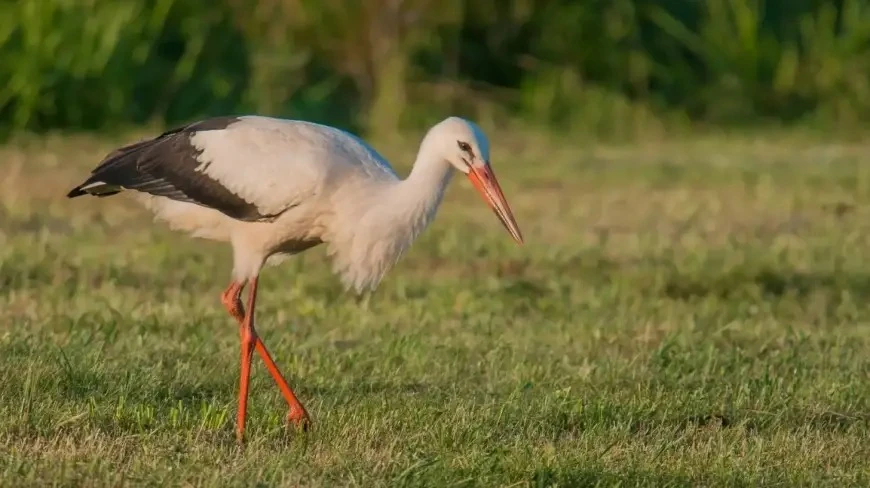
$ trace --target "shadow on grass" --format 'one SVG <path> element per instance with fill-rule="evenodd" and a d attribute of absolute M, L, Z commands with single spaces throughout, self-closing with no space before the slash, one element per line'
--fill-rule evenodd
<path fill-rule="evenodd" d="M 538 414 L 531 424 L 533 429 L 540 435 L 554 439 L 575 437 L 589 431 L 614 430 L 627 432 L 634 436 L 661 436 L 663 431 L 676 436 L 685 431 L 704 430 L 709 431 L 742 430 L 748 435 L 775 432 L 790 432 L 802 435 L 809 431 L 831 433 L 870 433 L 870 412 L 851 412 L 819 411 L 803 409 L 785 409 L 778 411 L 764 412 L 739 408 L 722 410 L 714 409 L 709 410 L 697 409 L 663 415 L 657 410 L 639 409 L 624 405 L 599 403 L 586 405 L 582 410 L 567 408 L 555 408 Z"/>
<path fill-rule="evenodd" d="M 837 273 L 823 272 L 804 272 L 763 268 L 749 270 L 738 268 L 722 274 L 710 274 L 703 277 L 673 276 L 666 281 L 662 290 L 664 295 L 674 300 L 688 300 L 715 297 L 723 299 L 744 298 L 748 296 L 759 296 L 774 298 L 779 298 L 789 295 L 805 297 L 816 292 L 837 293 L 841 291 L 848 291 L 857 298 L 870 299 L 870 274 L 845 271 Z"/>
<path fill-rule="evenodd" d="M 307 387 L 301 386 L 298 388 L 301 392 L 304 388 L 306 395 L 313 396 L 343 396 L 350 395 L 349 400 L 353 400 L 353 397 L 373 395 L 392 394 L 421 394 L 432 393 L 440 390 L 434 389 L 429 385 L 417 382 L 392 383 L 374 381 L 376 382 L 356 382 L 351 384 L 337 385 L 333 387 L 319 386 Z"/>
<path fill-rule="evenodd" d="M 153 291 L 159 297 L 162 288 L 185 287 L 207 287 L 212 285 L 208 278 L 186 270 L 177 270 L 156 273 L 150 270 L 137 270 L 132 267 L 104 263 L 93 267 L 82 267 L 51 251 L 46 251 L 37 263 L 27 256 L 14 256 L 10 259 L 0 263 L 0 290 L 37 289 L 44 291 L 50 289 L 53 297 L 57 297 L 59 291 L 63 291 L 60 297 L 67 298 L 79 294 L 94 296 L 97 300 L 100 295 L 95 290 L 104 284 L 109 283 L 120 288 L 143 289 Z"/>
<path fill-rule="evenodd" d="M 226 381 L 201 380 L 186 382 L 176 378 L 162 380 L 155 384 L 153 380 L 137 384 L 128 373 L 112 374 L 84 371 L 76 371 L 56 381 L 56 387 L 43 389 L 45 393 L 81 402 L 93 399 L 112 399 L 116 401 L 121 397 L 132 403 L 137 403 L 197 408 L 204 403 L 233 403 L 237 394 L 237 380 L 235 376 Z M 392 383 L 388 382 L 358 382 L 330 387 L 307 385 L 295 378 L 291 381 L 295 392 L 307 398 L 326 398 L 341 399 L 341 403 L 355 403 L 363 397 L 391 395 L 415 395 L 436 396 L 440 399 L 446 395 L 446 390 L 417 382 Z M 254 387 L 255 393 L 266 392 L 277 394 L 278 390 L 270 378 L 265 374 Z"/>
<path fill-rule="evenodd" d="M 140 383 L 131 380 L 128 375 L 87 372 L 79 371 L 58 381 L 55 388 L 44 390 L 44 395 L 55 395 L 68 401 L 81 404 L 89 402 L 105 408 L 126 404 L 133 405 L 150 405 L 160 410 L 164 408 L 176 408 L 196 410 L 205 404 L 230 404 L 236 397 L 236 383 L 212 381 L 181 382 L 176 379 L 161 381 L 155 384 L 153 380 Z"/>
<path fill-rule="evenodd" d="M 566 469 L 550 468 L 539 468 L 533 473 L 525 486 L 539 487 L 562 486 L 651 486 L 660 487 L 691 486 L 705 485 L 709 480 L 680 474 L 660 473 L 628 469 L 618 472 L 601 469 L 588 468 Z"/>
<path fill-rule="evenodd" d="M 774 429 L 784 429 L 797 434 L 804 433 L 808 431 L 825 432 L 841 434 L 857 430 L 866 433 L 870 432 L 870 413 L 852 413 L 848 414 L 829 411 L 825 412 L 797 411 L 780 415 L 762 414 L 745 415 L 740 423 L 747 431 L 752 432 Z"/>

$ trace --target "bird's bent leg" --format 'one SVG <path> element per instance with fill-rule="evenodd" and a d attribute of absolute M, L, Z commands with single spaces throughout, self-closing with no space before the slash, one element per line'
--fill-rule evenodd
<path fill-rule="evenodd" d="M 307 428 L 310 422 L 307 412 L 278 368 L 265 345 L 254 330 L 253 335 L 255 339 L 255 349 L 265 364 L 269 372 L 282 394 L 289 407 L 288 421 L 300 427 Z M 221 295 L 222 302 L 229 313 L 238 321 L 241 328 L 245 328 L 245 320 L 244 307 L 241 300 L 241 296 L 245 283 L 233 281 Z M 256 286 L 252 280 L 251 287 Z"/>
<path fill-rule="evenodd" d="M 245 316 L 245 312 L 241 297 L 245 282 L 232 281 L 226 290 L 221 295 L 221 301 L 224 306 L 230 315 L 242 326 Z"/>
<path fill-rule="evenodd" d="M 257 279 L 251 281 L 248 301 L 247 314 L 245 315 L 240 328 L 241 348 L 241 364 L 239 398 L 237 417 L 237 438 L 240 442 L 244 436 L 250 374 L 250 365 L 252 356 L 257 340 L 256 332 L 254 328 L 254 315 L 255 311 L 254 307 L 256 298 L 257 286 Z"/>
<path fill-rule="evenodd" d="M 271 357 L 263 342 L 259 338 L 256 342 L 256 350 L 261 357 L 288 405 L 290 410 L 287 417 L 289 422 L 303 429 L 308 429 L 310 420 L 306 410 L 294 393 Z"/>

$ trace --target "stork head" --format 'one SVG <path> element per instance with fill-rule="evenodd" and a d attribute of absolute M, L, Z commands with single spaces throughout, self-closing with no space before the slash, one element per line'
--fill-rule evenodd
<path fill-rule="evenodd" d="M 523 237 L 506 198 L 503 193 L 490 163 L 490 147 L 488 139 L 479 126 L 473 122 L 457 117 L 449 117 L 434 127 L 432 132 L 437 133 L 437 139 L 445 154 L 445 159 L 457 170 L 466 175 L 474 187 L 494 212 L 506 229 L 517 243 L 523 244 Z"/>

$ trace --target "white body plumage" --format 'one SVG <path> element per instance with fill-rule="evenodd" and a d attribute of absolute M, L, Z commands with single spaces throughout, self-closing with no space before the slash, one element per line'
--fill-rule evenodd
<path fill-rule="evenodd" d="M 436 152 L 439 131 L 431 131 L 423 143 L 413 170 L 407 179 L 400 179 L 384 158 L 360 139 L 336 128 L 311 123 L 260 117 L 242 117 L 224 129 L 198 132 L 189 139 L 200 152 L 198 170 L 243 199 L 254 204 L 261 213 L 278 216 L 264 221 L 242 221 L 228 216 L 218 210 L 193 203 L 142 193 L 136 193 L 156 215 L 174 229 L 186 231 L 197 237 L 230 242 L 234 251 L 233 278 L 240 281 L 255 277 L 263 264 L 283 255 L 300 252 L 322 242 L 327 245 L 334 269 L 346 286 L 359 292 L 376 287 L 384 275 L 433 219 L 454 167 Z M 449 132 L 468 130 L 479 134 L 479 130 L 463 119 L 449 119 L 444 123 L 455 127 Z"/>
<path fill-rule="evenodd" d="M 257 277 L 262 266 L 271 258 L 298 253 L 325 242 L 335 270 L 345 285 L 359 292 L 376 287 L 384 275 L 433 219 L 454 168 L 466 174 L 517 242 L 523 239 L 490 165 L 488 140 L 476 124 L 453 116 L 431 128 L 423 139 L 410 176 L 401 180 L 383 157 L 360 139 L 342 130 L 313 123 L 256 116 L 212 118 L 167 132 L 155 138 L 119 148 L 106 157 L 86 181 L 69 192 L 70 199 L 82 195 L 109 196 L 131 188 L 160 219 L 197 237 L 230 242 L 234 251 L 233 282 L 244 283 Z"/>

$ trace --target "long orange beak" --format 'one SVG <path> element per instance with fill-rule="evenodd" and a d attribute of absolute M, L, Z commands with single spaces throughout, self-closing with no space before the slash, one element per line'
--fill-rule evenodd
<path fill-rule="evenodd" d="M 516 242 L 520 244 L 524 242 L 521 232 L 512 213 L 511 209 L 489 164 L 471 165 L 471 170 L 468 174 L 469 179 L 474 186 L 484 199 L 488 203 L 503 225 L 511 235 Z"/>

